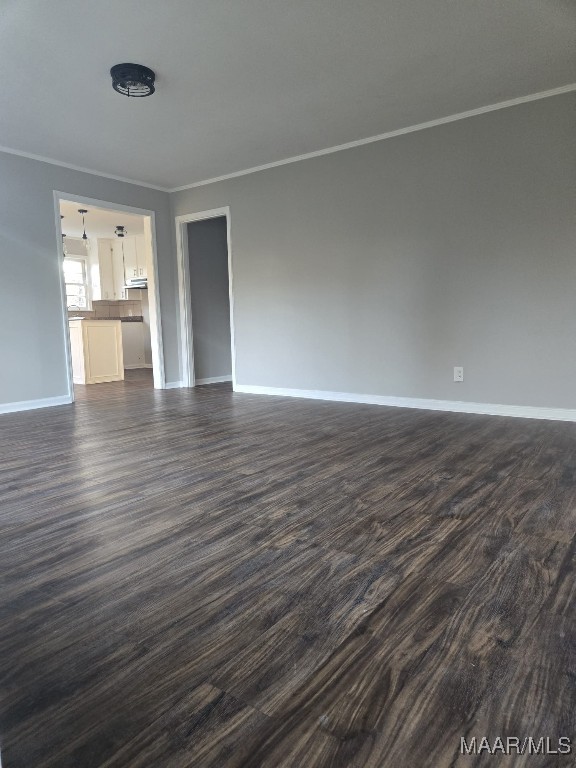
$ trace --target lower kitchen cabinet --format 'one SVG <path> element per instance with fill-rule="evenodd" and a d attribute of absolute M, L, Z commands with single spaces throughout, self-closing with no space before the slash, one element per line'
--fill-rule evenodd
<path fill-rule="evenodd" d="M 121 327 L 122 323 L 118 320 L 99 320 L 78 319 L 69 321 L 71 354 L 72 359 L 73 381 L 78 384 L 90 384 L 124 380 L 124 368 L 122 334 Z"/>

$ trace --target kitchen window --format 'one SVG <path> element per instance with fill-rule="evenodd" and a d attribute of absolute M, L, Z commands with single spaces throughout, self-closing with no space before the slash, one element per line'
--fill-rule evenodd
<path fill-rule="evenodd" d="M 63 263 L 66 292 L 67 309 L 89 309 L 89 295 L 87 277 L 86 261 L 81 258 L 74 258 L 66 257 Z"/>

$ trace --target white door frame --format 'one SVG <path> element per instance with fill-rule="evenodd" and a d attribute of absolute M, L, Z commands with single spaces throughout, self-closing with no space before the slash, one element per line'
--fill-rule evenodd
<path fill-rule="evenodd" d="M 236 357 L 234 315 L 232 254 L 230 207 L 226 206 L 221 208 L 181 215 L 175 217 L 180 309 L 180 335 L 181 341 L 180 350 L 182 387 L 195 387 L 193 340 L 193 322 L 191 304 L 188 249 L 187 224 L 213 218 L 226 217 L 227 235 L 228 268 L 231 345 L 232 379 L 233 389 L 236 389 Z"/>
<path fill-rule="evenodd" d="M 150 244 L 151 263 L 148 270 L 148 293 L 150 314 L 151 344 L 154 388 L 163 390 L 166 386 L 161 318 L 158 284 L 158 267 L 155 219 L 155 211 L 91 198 L 75 194 L 54 190 L 53 192 L 58 256 L 61 264 L 64 258 L 62 236 L 62 224 L 60 216 L 60 200 L 77 202 L 82 205 L 101 208 L 144 216 L 144 224 L 145 238 Z M 63 271 L 61 268 L 61 305 L 63 326 L 65 341 L 65 352 L 68 371 L 68 386 L 70 401 L 74 401 L 74 392 L 72 366 L 68 322 L 68 315 Z"/>

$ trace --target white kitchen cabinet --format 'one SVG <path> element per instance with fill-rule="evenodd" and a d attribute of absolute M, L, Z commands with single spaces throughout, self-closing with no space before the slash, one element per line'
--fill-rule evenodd
<path fill-rule="evenodd" d="M 118 240 L 123 246 L 125 276 L 126 280 L 137 277 L 139 276 L 138 267 L 138 262 L 135 238 L 136 237 L 128 236 Z"/>
<path fill-rule="evenodd" d="M 97 248 L 91 250 L 91 266 L 90 270 L 93 300 L 115 300 L 116 296 L 116 291 L 111 246 L 110 240 L 104 239 L 97 239 Z"/>
<path fill-rule="evenodd" d="M 145 358 L 144 325 L 142 322 L 125 322 L 121 324 L 122 326 L 122 339 L 124 359 L 124 368 L 129 369 L 146 367 Z"/>
<path fill-rule="evenodd" d="M 138 273 L 137 277 L 147 277 L 147 258 L 148 250 L 144 235 L 139 235 L 135 237 L 135 242 L 137 258 L 137 265 Z"/>
<path fill-rule="evenodd" d="M 91 260 L 91 274 L 92 294 L 94 300 L 107 300 L 114 301 L 127 298 L 124 287 L 125 283 L 123 250 L 121 240 L 98 238 L 94 256 Z"/>
<path fill-rule="evenodd" d="M 97 320 L 79 319 L 69 321 L 70 339 L 73 375 L 73 382 L 79 384 L 91 384 L 123 380 L 124 376 L 123 348 L 121 327 L 122 323 L 118 320 Z"/>
<path fill-rule="evenodd" d="M 143 277 L 147 277 L 147 250 L 144 235 L 138 235 L 136 236 L 127 236 L 121 240 L 123 247 L 125 274 L 126 280 Z"/>
<path fill-rule="evenodd" d="M 112 255 L 114 278 L 114 287 L 115 299 L 119 300 L 127 298 L 124 287 L 125 283 L 125 265 L 123 243 L 122 239 L 117 238 L 111 241 Z"/>
<path fill-rule="evenodd" d="M 94 300 L 120 300 L 129 298 L 125 287 L 128 280 L 147 276 L 146 258 L 147 250 L 144 236 L 128 236 L 123 238 L 98 238 L 97 243 L 91 262 L 91 272 L 92 294 Z"/>
<path fill-rule="evenodd" d="M 114 241 L 113 246 L 114 253 L 122 254 L 123 274 L 124 284 L 133 279 L 138 278 L 147 277 L 147 250 L 144 236 L 139 235 L 137 236 L 127 236 L 123 238 L 118 238 Z M 120 264 L 120 254 L 117 259 Z"/>

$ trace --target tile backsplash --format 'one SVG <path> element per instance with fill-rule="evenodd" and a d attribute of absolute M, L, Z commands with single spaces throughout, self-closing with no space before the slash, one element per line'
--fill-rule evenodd
<path fill-rule="evenodd" d="M 142 316 L 141 300 L 130 300 L 114 301 L 102 300 L 92 302 L 93 309 L 89 311 L 68 310 L 68 316 L 91 318 L 107 318 L 138 317 Z"/>

